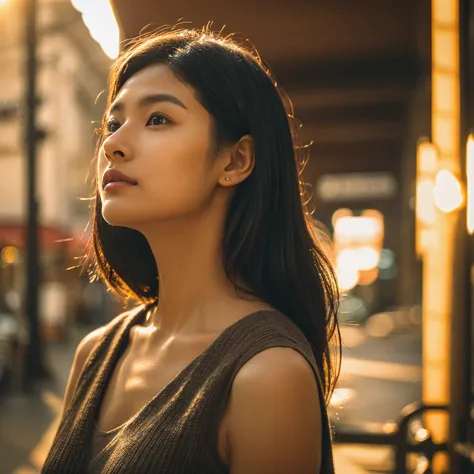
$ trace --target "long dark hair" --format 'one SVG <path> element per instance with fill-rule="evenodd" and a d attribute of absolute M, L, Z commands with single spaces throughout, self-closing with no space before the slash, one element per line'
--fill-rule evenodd
<path fill-rule="evenodd" d="M 255 166 L 251 175 L 237 187 L 230 203 L 223 239 L 223 264 L 227 277 L 239 290 L 250 293 L 284 313 L 301 329 L 311 344 L 324 383 L 326 400 L 330 397 L 339 373 L 340 361 L 340 338 L 337 316 L 339 296 L 335 276 L 330 262 L 321 248 L 312 230 L 311 215 L 307 209 L 304 186 L 300 178 L 304 163 L 302 147 L 298 146 L 296 129 L 293 125 L 290 102 L 279 89 L 273 76 L 255 51 L 239 44 L 233 39 L 215 34 L 207 30 L 174 30 L 152 34 L 133 40 L 112 67 L 109 79 L 108 106 L 112 102 L 126 81 L 138 71 L 155 64 L 167 64 L 179 80 L 193 87 L 198 99 L 213 118 L 212 142 L 215 149 L 236 142 L 245 134 L 251 134 L 254 144 Z M 93 212 L 93 228 L 86 264 L 92 275 L 104 279 L 109 288 L 125 299 L 132 298 L 146 304 L 154 304 L 158 301 L 159 283 L 156 263 L 146 238 L 138 231 L 128 228 L 109 225 L 102 217 L 101 203 L 96 182 Z M 250 291 L 239 287 L 235 281 L 243 281 Z M 104 138 L 99 134 L 97 152 Z"/>

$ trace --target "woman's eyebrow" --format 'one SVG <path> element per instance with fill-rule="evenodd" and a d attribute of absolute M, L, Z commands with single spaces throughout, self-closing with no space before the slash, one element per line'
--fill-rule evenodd
<path fill-rule="evenodd" d="M 138 101 L 138 107 L 143 107 L 152 104 L 163 102 L 169 102 L 179 106 L 187 110 L 187 107 L 176 97 L 170 94 L 162 93 L 157 94 L 153 94 L 142 96 Z M 109 114 L 111 113 L 123 111 L 124 107 L 125 109 L 123 102 L 119 101 L 114 101 L 109 110 Z"/>

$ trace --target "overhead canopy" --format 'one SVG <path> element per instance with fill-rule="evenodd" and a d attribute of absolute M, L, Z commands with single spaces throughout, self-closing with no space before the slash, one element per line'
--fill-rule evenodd
<path fill-rule="evenodd" d="M 46 248 L 52 250 L 56 249 L 57 250 L 64 249 L 66 245 L 70 245 L 72 241 L 72 236 L 57 228 L 46 225 L 40 225 L 38 228 L 38 235 L 41 248 Z M 26 225 L 17 223 L 9 222 L 11 223 L 0 223 L 0 250 L 3 246 L 10 245 L 15 246 L 23 249 L 26 245 L 27 232 Z"/>
<path fill-rule="evenodd" d="M 237 32 L 250 39 L 270 62 L 285 63 L 337 60 L 373 56 L 399 55 L 412 52 L 415 42 L 416 0 L 359 0 L 355 2 L 351 0 L 301 0 L 297 1 L 279 0 L 240 0 L 236 2 L 182 0 L 171 2 L 159 2 L 155 0 L 111 0 L 124 38 L 135 37 L 145 27 L 157 28 L 178 23 L 181 18 L 188 26 L 201 27 L 211 21 L 215 29 L 230 33 Z"/>
<path fill-rule="evenodd" d="M 315 140 L 307 172 L 307 180 L 313 183 L 317 174 L 366 170 L 375 171 L 391 171 L 398 176 L 407 127 L 408 106 L 421 74 L 429 75 L 430 33 L 430 0 L 258 0 L 241 0 L 234 2 L 224 2 L 216 0 L 177 0 L 173 2 L 161 2 L 154 0 L 111 0 L 121 29 L 123 39 L 135 37 L 145 27 L 149 30 L 176 24 L 178 20 L 189 21 L 182 26 L 202 27 L 212 20 L 214 29 L 218 30 L 225 26 L 224 33 L 237 32 L 240 37 L 247 38 L 257 47 L 262 57 L 269 63 L 279 82 L 290 95 L 295 107 L 296 115 L 304 124 L 302 137 L 305 142 Z M 313 167 L 315 157 L 319 168 Z"/>

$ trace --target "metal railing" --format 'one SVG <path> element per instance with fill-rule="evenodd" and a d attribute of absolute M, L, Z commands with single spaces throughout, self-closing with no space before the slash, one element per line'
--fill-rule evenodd
<path fill-rule="evenodd" d="M 447 452 L 448 448 L 447 443 L 435 443 L 429 433 L 423 440 L 419 441 L 415 439 L 411 431 L 411 424 L 428 412 L 447 412 L 449 408 L 445 405 L 426 405 L 416 402 L 409 405 L 402 410 L 399 421 L 393 431 L 389 432 L 376 432 L 368 430 L 349 430 L 342 428 L 336 428 L 334 436 L 334 442 L 342 444 L 361 444 L 393 447 L 394 451 L 394 465 L 393 474 L 407 474 L 407 459 L 410 454 L 416 454 L 423 455 L 426 459 L 428 463 L 428 467 L 425 473 L 431 472 L 432 461 L 435 454 L 439 452 Z"/>

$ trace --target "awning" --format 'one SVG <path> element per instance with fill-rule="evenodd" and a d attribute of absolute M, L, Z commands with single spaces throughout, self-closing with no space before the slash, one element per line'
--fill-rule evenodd
<path fill-rule="evenodd" d="M 40 225 L 38 228 L 38 232 L 39 244 L 41 248 L 45 248 L 49 250 L 57 249 L 58 250 L 66 249 L 73 241 L 73 236 L 62 230 L 49 225 Z M 11 245 L 21 248 L 26 247 L 26 235 L 27 229 L 25 224 L 5 223 L 0 222 L 0 247 Z"/>

